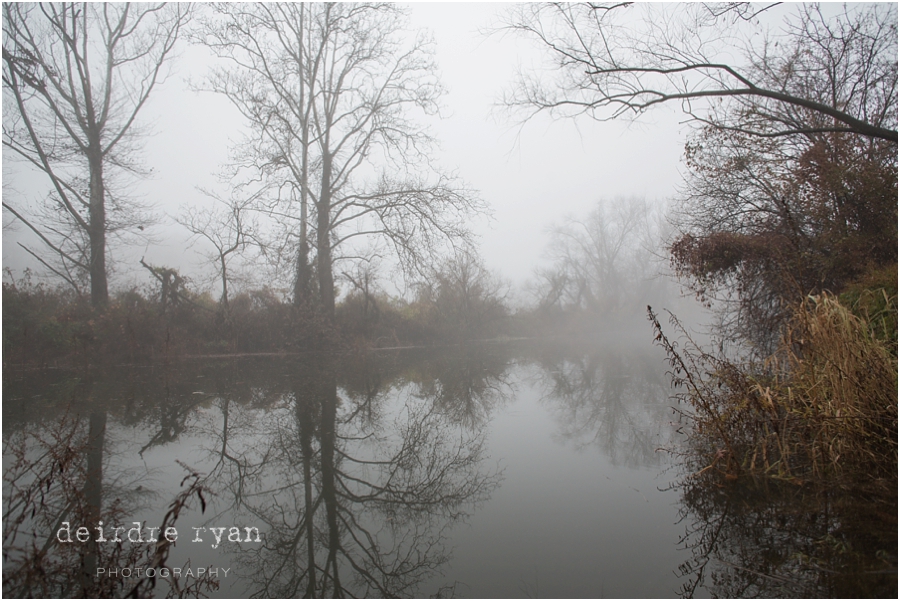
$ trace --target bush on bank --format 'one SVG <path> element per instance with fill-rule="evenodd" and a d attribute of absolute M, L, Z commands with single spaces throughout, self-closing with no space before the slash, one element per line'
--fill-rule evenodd
<path fill-rule="evenodd" d="M 811 296 L 796 305 L 776 351 L 763 361 L 734 361 L 702 350 L 686 336 L 682 347 L 668 339 L 651 309 L 650 315 L 658 341 L 667 351 L 674 385 L 682 390 L 678 397 L 695 426 L 691 432 L 692 447 L 701 455 L 702 471 L 717 470 L 730 479 L 742 474 L 764 474 L 797 481 L 826 479 L 847 475 L 871 480 L 897 481 L 897 373 L 896 330 L 896 295 L 883 288 L 856 295 L 859 300 L 852 309 L 830 294 Z"/>

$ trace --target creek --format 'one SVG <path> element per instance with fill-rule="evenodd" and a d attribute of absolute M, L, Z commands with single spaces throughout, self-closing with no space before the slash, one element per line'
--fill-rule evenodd
<path fill-rule="evenodd" d="M 817 563 L 817 548 L 832 558 L 844 538 L 838 502 L 831 513 L 804 509 L 811 495 L 772 489 L 776 502 L 756 490 L 725 493 L 720 486 L 685 486 L 677 454 L 685 424 L 673 409 L 664 359 L 655 349 L 522 342 L 442 348 L 392 350 L 353 355 L 184 359 L 166 366 L 132 366 L 101 370 L 3 373 L 4 475 L 15 473 L 12 442 L 36 446 L 65 415 L 93 444 L 84 454 L 94 481 L 84 487 L 103 508 L 117 507 L 117 523 L 158 528 L 189 473 L 201 475 L 203 502 L 195 495 L 175 523 L 179 536 L 166 563 L 170 568 L 218 570 L 214 597 L 379 596 L 541 597 L 880 596 L 896 593 L 896 574 L 846 561 L 851 577 L 834 578 L 834 563 Z M 104 578 L 143 566 L 107 565 L 96 564 Z M 4 572 L 10 547 L 22 547 L 27 537 L 4 541 Z M 4 482 L 4 515 L 12 493 Z M 259 531 L 261 542 L 242 533 Z"/>

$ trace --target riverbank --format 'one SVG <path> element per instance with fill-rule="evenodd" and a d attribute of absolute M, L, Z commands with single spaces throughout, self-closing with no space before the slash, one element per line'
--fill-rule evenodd
<path fill-rule="evenodd" d="M 775 352 L 765 358 L 740 361 L 711 353 L 695 344 L 674 318 L 672 322 L 682 337 L 679 344 L 666 335 L 656 315 L 650 311 L 659 344 L 665 349 L 684 415 L 692 422 L 692 445 L 702 472 L 713 471 L 728 480 L 747 474 L 797 481 L 840 479 L 846 475 L 864 474 L 873 480 L 897 475 L 897 353 L 877 318 L 856 315 L 831 294 L 811 296 L 797 305 Z M 896 295 L 888 304 L 896 316 Z"/>

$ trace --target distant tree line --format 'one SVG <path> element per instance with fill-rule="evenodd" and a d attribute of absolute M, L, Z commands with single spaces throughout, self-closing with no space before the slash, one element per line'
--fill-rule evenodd
<path fill-rule="evenodd" d="M 593 324 L 595 328 L 624 317 L 641 317 L 644 305 L 670 300 L 677 295 L 668 281 L 664 246 L 669 227 L 665 220 L 665 207 L 636 197 L 600 200 L 587 215 L 570 216 L 561 223 L 551 226 L 546 257 L 552 264 L 536 269 L 531 285 L 536 325 L 549 330 L 575 332 Z"/>

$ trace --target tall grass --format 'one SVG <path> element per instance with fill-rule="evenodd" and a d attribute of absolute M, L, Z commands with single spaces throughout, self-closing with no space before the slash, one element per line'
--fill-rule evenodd
<path fill-rule="evenodd" d="M 830 295 L 807 298 L 796 311 L 775 360 L 776 377 L 772 389 L 784 402 L 786 423 L 795 434 L 786 440 L 794 439 L 790 453 L 808 453 L 810 466 L 815 473 L 840 472 L 845 466 L 865 469 L 871 474 L 887 468 L 896 473 L 897 459 L 897 360 L 884 342 L 876 337 L 869 325 Z"/>
<path fill-rule="evenodd" d="M 888 337 L 876 335 L 878 328 L 855 314 L 830 294 L 810 296 L 796 307 L 776 351 L 763 361 L 736 361 L 704 351 L 690 339 L 673 316 L 672 323 L 683 334 L 683 342 L 671 341 L 664 333 L 655 314 L 649 310 L 658 341 L 667 352 L 674 386 L 683 389 L 678 395 L 686 415 L 694 422 L 691 438 L 695 450 L 700 452 L 702 472 L 715 469 L 731 479 L 742 473 L 757 473 L 797 480 L 831 478 L 851 473 L 868 479 L 897 478 L 897 359 Z M 887 303 L 896 308 L 896 299 Z"/>

